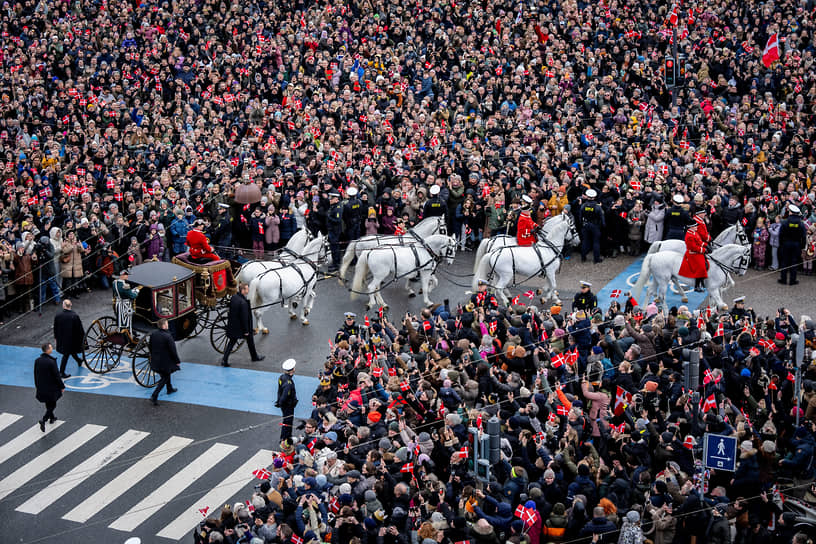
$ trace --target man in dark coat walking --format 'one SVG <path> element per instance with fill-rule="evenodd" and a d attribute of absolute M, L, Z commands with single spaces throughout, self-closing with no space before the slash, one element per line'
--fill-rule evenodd
<path fill-rule="evenodd" d="M 80 368 L 83 362 L 79 355 L 83 350 L 83 345 L 84 329 L 80 318 L 72 309 L 72 302 L 67 299 L 62 302 L 63 311 L 55 315 L 53 325 L 56 342 L 56 349 L 62 356 L 59 368 L 60 376 L 64 379 L 71 376 L 65 373 L 66 367 L 69 357 L 73 356 Z"/>
<path fill-rule="evenodd" d="M 258 356 L 254 343 L 251 309 L 250 304 L 246 297 L 249 291 L 249 284 L 241 284 L 238 293 L 231 297 L 226 332 L 229 340 L 225 349 L 223 359 L 221 364 L 225 367 L 230 367 L 228 360 L 231 352 L 237 342 L 242 339 L 246 340 L 250 353 L 252 362 L 264 360 L 265 356 Z"/>
<path fill-rule="evenodd" d="M 159 328 L 150 335 L 149 345 L 150 353 L 150 366 L 152 370 L 160 375 L 161 379 L 156 385 L 151 396 L 151 401 L 154 406 L 158 405 L 158 395 L 162 388 L 166 386 L 168 396 L 178 390 L 171 385 L 171 374 L 180 369 L 180 361 L 172 334 L 168 331 L 169 325 L 167 319 L 160 319 L 157 324 Z"/>
<path fill-rule="evenodd" d="M 56 417 L 54 413 L 58 399 L 62 396 L 65 386 L 61 378 L 55 357 L 52 356 L 53 347 L 51 343 L 42 344 L 42 355 L 36 359 L 34 369 L 34 376 L 36 391 L 36 399 L 45 404 L 46 410 L 45 414 L 39 422 L 41 431 L 45 432 L 45 426 L 46 420 L 52 424 L 56 421 Z"/>

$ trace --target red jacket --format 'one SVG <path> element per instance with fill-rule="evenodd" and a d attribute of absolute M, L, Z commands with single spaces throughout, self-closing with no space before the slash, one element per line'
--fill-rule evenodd
<path fill-rule="evenodd" d="M 517 241 L 519 246 L 529 246 L 535 243 L 536 240 L 534 230 L 538 226 L 531 217 L 529 212 L 525 211 L 520 214 L 517 227 Z"/>
<path fill-rule="evenodd" d="M 707 244 L 702 239 L 696 229 L 689 229 L 685 236 L 686 251 L 679 271 L 679 275 L 687 278 L 707 278 L 706 261 L 705 252 Z"/>
<path fill-rule="evenodd" d="M 218 256 L 214 254 L 213 249 L 209 244 L 207 239 L 203 232 L 193 229 L 187 233 L 186 240 L 191 257 L 199 259 L 202 258 L 209 258 L 213 260 L 219 260 Z"/>

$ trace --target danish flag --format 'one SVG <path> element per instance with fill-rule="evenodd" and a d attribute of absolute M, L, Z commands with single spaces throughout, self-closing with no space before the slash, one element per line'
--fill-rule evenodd
<path fill-rule="evenodd" d="M 405 463 L 400 469 L 400 473 L 413 473 L 414 470 L 414 466 L 412 462 L 407 462 L 409 463 Z"/>
<path fill-rule="evenodd" d="M 457 453 L 457 455 L 460 459 L 464 459 L 468 458 L 469 454 L 469 452 L 467 446 L 463 446 Z"/>
<path fill-rule="evenodd" d="M 534 298 L 535 294 L 533 290 L 529 290 L 524 293 L 524 296 L 530 299 Z"/>
<path fill-rule="evenodd" d="M 724 335 L 723 325 L 722 323 L 718 324 L 714 337 L 720 337 Z"/>
<path fill-rule="evenodd" d="M 616 396 L 613 411 L 614 415 L 619 417 L 623 414 L 626 407 L 632 400 L 632 395 L 628 392 L 619 386 L 617 386 Z"/>
<path fill-rule="evenodd" d="M 209 507 L 206 507 L 198 509 L 199 514 L 200 513 L 205 517 L 206 517 L 209 510 Z"/>
<path fill-rule="evenodd" d="M 712 409 L 716 409 L 717 405 L 716 404 L 716 399 L 713 393 L 708 397 L 707 397 L 703 403 L 701 410 L 705 413 Z"/>
<path fill-rule="evenodd" d="M 639 180 L 635 179 L 634 179 L 630 181 L 630 185 L 633 190 L 637 191 L 641 191 L 642 189 L 642 184 Z"/>
<path fill-rule="evenodd" d="M 619 289 L 614 289 L 616 290 L 613 290 L 610 296 L 612 298 L 619 298 L 622 293 L 623 292 Z"/>
<path fill-rule="evenodd" d="M 553 367 L 554 368 L 558 368 L 564 365 L 564 355 L 560 353 L 559 352 L 556 356 L 551 359 L 551 363 Z"/>
<path fill-rule="evenodd" d="M 263 480 L 267 480 L 271 477 L 271 472 L 265 468 L 260 468 L 255 470 L 252 474 L 257 478 Z"/>
<path fill-rule="evenodd" d="M 372 374 L 373 376 L 378 378 L 382 376 L 383 370 L 381 367 L 376 367 L 372 369 Z"/>
<path fill-rule="evenodd" d="M 296 535 L 292 534 L 290 538 L 290 540 L 291 544 L 303 544 L 303 538 L 300 537 Z"/>
<path fill-rule="evenodd" d="M 562 405 L 558 405 L 556 409 L 557 414 L 560 415 L 565 416 L 568 414 L 568 410 L 566 406 Z"/>
<path fill-rule="evenodd" d="M 401 391 L 406 392 L 410 390 L 410 385 L 408 381 L 402 381 L 399 385 Z"/>
<path fill-rule="evenodd" d="M 712 382 L 712 380 L 715 384 L 720 382 L 721 380 L 721 376 L 715 376 L 711 370 L 710 369 L 706 369 L 704 373 L 704 384 L 706 385 Z"/>
<path fill-rule="evenodd" d="M 774 63 L 780 59 L 780 53 L 778 33 L 774 33 L 769 38 L 762 54 L 762 61 L 766 68 L 770 68 Z"/>

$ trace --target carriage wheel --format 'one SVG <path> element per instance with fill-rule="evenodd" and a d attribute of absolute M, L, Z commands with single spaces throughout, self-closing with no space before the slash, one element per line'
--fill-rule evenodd
<path fill-rule="evenodd" d="M 205 328 L 211 324 L 210 318 L 211 308 L 204 306 L 200 306 L 196 308 L 196 322 L 195 327 L 192 333 L 189 337 L 195 337 L 199 335 L 204 332 Z"/>
<path fill-rule="evenodd" d="M 213 348 L 219 353 L 224 353 L 229 340 L 226 329 L 227 328 L 228 310 L 226 309 L 219 312 L 217 317 L 212 323 L 210 330 L 210 338 Z M 233 353 L 239 349 L 243 344 L 245 340 L 239 340 L 235 345 L 231 353 Z"/>
<path fill-rule="evenodd" d="M 88 328 L 83 339 L 83 359 L 88 369 L 93 373 L 104 374 L 116 367 L 119 363 L 125 341 L 124 337 L 116 328 L 116 320 L 112 317 L 106 316 L 95 320 Z"/>
<path fill-rule="evenodd" d="M 158 374 L 153 371 L 150 366 L 149 336 L 144 335 L 133 350 L 132 361 L 132 372 L 137 383 L 144 387 L 153 388 L 160 378 Z"/>

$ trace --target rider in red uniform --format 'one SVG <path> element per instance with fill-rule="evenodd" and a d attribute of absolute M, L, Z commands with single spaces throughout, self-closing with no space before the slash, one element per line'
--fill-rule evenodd
<path fill-rule="evenodd" d="M 530 211 L 532 200 L 528 195 L 523 195 L 521 210 L 517 225 L 517 241 L 519 246 L 529 246 L 535 243 L 536 240 L 535 233 L 538 227 L 536 223 L 531 217 Z"/>
<path fill-rule="evenodd" d="M 204 226 L 204 222 L 199 219 L 194 224 L 193 229 L 187 233 L 186 240 L 189 250 L 190 256 L 195 259 L 213 261 L 220 260 L 220 258 L 209 244 L 206 236 L 203 232 Z"/>
<path fill-rule="evenodd" d="M 706 260 L 705 253 L 706 255 L 707 242 L 703 240 L 699 232 L 699 223 L 696 221 L 689 226 L 685 236 L 686 251 L 679 271 L 679 275 L 684 277 L 697 279 L 696 284 L 695 291 L 703 291 L 702 282 L 707 277 Z"/>

